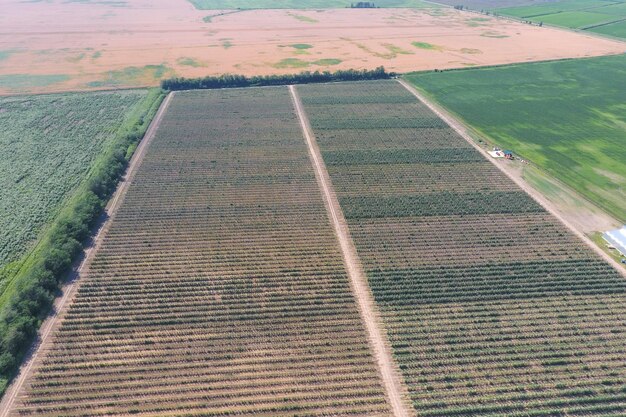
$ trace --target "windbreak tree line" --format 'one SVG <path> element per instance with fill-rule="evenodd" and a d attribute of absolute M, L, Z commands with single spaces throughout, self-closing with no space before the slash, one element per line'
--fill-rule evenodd
<path fill-rule="evenodd" d="M 372 80 L 381 79 L 387 79 L 396 75 L 395 73 L 386 71 L 382 65 L 373 70 L 357 70 L 351 69 L 332 72 L 326 71 L 322 72 L 318 71 L 313 72 L 305 71 L 298 74 L 255 76 L 249 77 L 242 75 L 238 75 L 226 74 L 218 76 L 210 76 L 199 78 L 189 78 L 179 77 L 167 79 L 161 82 L 161 87 L 166 90 L 211 89 L 263 86 L 271 86 L 289 84 L 297 84 L 320 83 L 338 81 Z"/>

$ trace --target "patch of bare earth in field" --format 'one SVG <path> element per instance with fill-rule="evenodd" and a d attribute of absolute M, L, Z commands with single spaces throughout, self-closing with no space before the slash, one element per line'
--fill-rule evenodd
<path fill-rule="evenodd" d="M 389 70 L 401 72 L 419 70 L 453 68 L 622 53 L 626 50 L 626 43 L 546 27 L 542 28 L 450 9 L 347 9 L 294 11 L 284 10 L 255 10 L 235 12 L 196 10 L 185 0 L 134 0 L 79 2 L 56 0 L 37 2 L 3 0 L 3 11 L 0 15 L 0 93 L 39 92 L 157 85 L 159 79 L 175 75 L 190 77 L 228 73 L 255 75 L 291 73 L 307 70 L 365 69 L 383 65 Z"/>

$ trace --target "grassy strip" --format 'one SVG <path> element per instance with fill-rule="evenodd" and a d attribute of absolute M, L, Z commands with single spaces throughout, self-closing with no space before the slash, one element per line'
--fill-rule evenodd
<path fill-rule="evenodd" d="M 298 74 L 259 76 L 248 77 L 241 75 L 235 75 L 227 74 L 219 76 L 209 76 L 201 78 L 172 78 L 161 81 L 161 87 L 166 90 L 211 89 L 248 87 L 293 84 L 322 83 L 336 81 L 344 81 L 386 79 L 393 77 L 395 73 L 386 72 L 383 66 L 381 66 L 373 70 L 357 70 L 351 69 L 332 72 L 327 71 L 321 72 L 317 71 L 313 72 L 305 71 Z"/>
<path fill-rule="evenodd" d="M 278 1 L 272 0 L 189 0 L 197 10 L 242 10 L 275 9 L 334 9 L 349 8 L 352 2 L 356 5 L 357 1 L 331 0 L 282 0 Z M 379 8 L 437 8 L 441 6 L 433 3 L 426 3 L 421 0 L 376 0 L 375 5 Z"/>
<path fill-rule="evenodd" d="M 108 200 L 116 188 L 118 182 L 122 176 L 129 160 L 157 111 L 164 96 L 163 90 L 155 89 L 148 94 L 141 106 L 131 113 L 119 130 L 109 146 L 98 158 L 84 181 L 48 228 L 37 246 L 27 257 L 7 288 L 0 301 L 0 394 L 4 393 L 8 383 L 15 374 L 24 356 L 34 339 L 37 331 L 50 309 L 61 284 L 82 252 L 83 246 L 97 222 Z"/>
<path fill-rule="evenodd" d="M 603 237 L 603 232 L 594 232 L 587 235 L 594 243 L 613 259 L 620 264 L 624 258 L 616 249 L 609 249 L 609 244 Z"/>

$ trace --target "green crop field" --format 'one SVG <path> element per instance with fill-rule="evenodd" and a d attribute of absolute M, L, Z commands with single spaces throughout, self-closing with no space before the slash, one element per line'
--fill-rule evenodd
<path fill-rule="evenodd" d="M 247 9 L 317 9 L 340 8 L 350 7 L 351 3 L 357 3 L 357 1 L 343 0 L 189 0 L 197 9 L 206 10 Z M 390 8 L 397 8 L 404 7 L 411 8 L 438 7 L 435 5 L 426 3 L 421 0 L 380 0 L 374 2 L 377 7 Z"/>
<path fill-rule="evenodd" d="M 605 25 L 594 28 L 594 32 L 595 32 L 612 36 L 626 39 L 626 21 L 621 21 L 621 22 Z"/>
<path fill-rule="evenodd" d="M 573 11 L 571 12 L 566 12 L 537 17 L 536 19 L 540 19 L 544 23 L 545 23 L 572 28 L 578 28 L 609 21 L 615 20 L 606 15 L 597 13 L 591 13 L 583 11 Z"/>
<path fill-rule="evenodd" d="M 0 99 L 0 294 L 4 289 L 7 276 L 14 272 L 20 259 L 32 245 L 44 227 L 55 215 L 62 204 L 85 177 L 93 163 L 123 123 L 126 115 L 133 112 L 147 95 L 147 89 L 112 93 L 92 93 L 5 97 Z"/>
<path fill-rule="evenodd" d="M 476 10 L 484 9 L 505 8 L 519 7 L 524 6 L 533 5 L 555 1 L 553 0 L 438 0 L 435 2 L 452 6 L 463 5 L 464 7 Z"/>
<path fill-rule="evenodd" d="M 515 184 L 399 84 L 393 81 L 297 86 L 370 286 L 381 313 L 417 417 L 497 417 L 617 416 L 626 413 L 626 368 L 624 360 L 626 341 L 626 280 L 521 190 Z"/>
<path fill-rule="evenodd" d="M 411 82 L 486 136 L 495 144 L 510 149 L 547 171 L 602 207 L 622 222 L 626 220 L 626 149 L 623 144 L 626 133 L 626 103 L 623 98 L 626 87 L 626 55 L 590 59 L 518 65 L 503 67 L 432 73 L 414 73 L 405 77 Z"/>
<path fill-rule="evenodd" d="M 626 1 L 622 0 L 564 0 L 527 6 L 498 8 L 493 10 L 500 14 L 512 16 L 535 22 L 541 22 L 576 29 L 581 29 L 622 38 L 626 37 L 623 30 L 605 29 L 611 25 L 618 25 L 626 19 Z"/>
<path fill-rule="evenodd" d="M 615 3 L 618 1 L 604 0 L 556 0 L 558 1 L 553 1 L 518 7 L 497 8 L 497 11 L 502 14 L 525 18 L 536 16 L 552 14 L 576 10 L 580 10 L 597 7 L 607 6 Z"/>

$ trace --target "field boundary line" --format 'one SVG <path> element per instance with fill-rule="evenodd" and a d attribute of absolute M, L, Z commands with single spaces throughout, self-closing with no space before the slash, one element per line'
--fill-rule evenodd
<path fill-rule="evenodd" d="M 173 91 L 165 98 L 151 122 L 143 138 L 140 142 L 130 161 L 125 174 L 119 183 L 114 194 L 107 204 L 96 233 L 86 247 L 77 267 L 69 276 L 62 288 L 63 295 L 56 299 L 50 313 L 39 329 L 36 339 L 30 348 L 17 374 L 5 392 L 4 396 L 0 402 L 0 417 L 8 417 L 14 405 L 17 398 L 22 391 L 24 384 L 31 374 L 34 365 L 50 340 L 50 335 L 57 329 L 79 286 L 80 277 L 86 272 L 105 235 L 110 226 L 111 220 L 123 201 L 124 196 L 144 156 L 149 145 L 152 141 L 174 93 Z"/>
<path fill-rule="evenodd" d="M 388 399 L 395 417 L 407 417 L 415 415 L 408 399 L 408 390 L 404 383 L 398 367 L 393 358 L 387 333 L 382 325 L 380 314 L 377 309 L 351 237 L 343 214 L 331 184 L 330 178 L 299 96 L 295 86 L 289 85 L 289 89 L 308 149 L 310 158 L 314 169 L 316 178 L 321 189 L 326 208 L 340 246 L 351 288 L 355 296 L 362 320 L 365 326 L 370 344 L 374 353 Z"/>
<path fill-rule="evenodd" d="M 476 149 L 480 152 L 482 156 L 495 166 L 527 194 L 529 195 L 549 213 L 555 217 L 570 231 L 579 238 L 590 248 L 603 259 L 616 269 L 620 274 L 626 278 L 626 270 L 616 261 L 595 244 L 591 239 L 581 232 L 565 219 L 541 193 L 508 172 L 504 167 L 497 163 L 487 152 L 474 142 L 465 124 L 452 115 L 441 106 L 433 102 L 406 81 L 402 79 L 396 79 L 399 83 L 432 111 L 447 124 Z"/>

